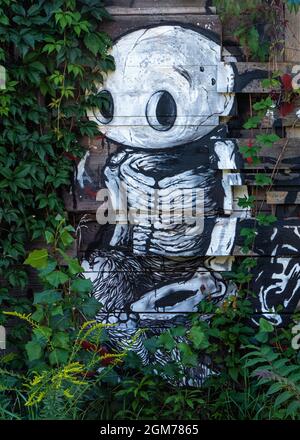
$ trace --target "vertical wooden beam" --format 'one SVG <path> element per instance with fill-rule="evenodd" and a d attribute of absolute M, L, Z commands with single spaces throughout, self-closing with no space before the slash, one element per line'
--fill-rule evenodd
<path fill-rule="evenodd" d="M 289 62 L 298 63 L 298 61 L 300 66 L 300 12 L 296 13 L 291 13 L 286 9 L 285 17 L 287 22 L 285 38 L 285 61 Z M 287 137 L 300 138 L 300 128 L 287 128 Z"/>
<path fill-rule="evenodd" d="M 297 14 L 291 13 L 287 10 L 285 14 L 285 17 L 287 21 L 287 24 L 285 38 L 285 61 L 294 62 L 300 61 L 300 12 Z"/>
<path fill-rule="evenodd" d="M 285 38 L 285 60 L 295 62 L 300 64 L 300 12 L 296 13 L 290 13 L 287 9 L 286 11 L 285 17 L 287 21 L 286 33 Z M 286 128 L 286 136 L 294 138 L 300 138 L 300 128 Z M 300 300 L 296 308 L 299 310 L 300 304 Z"/>

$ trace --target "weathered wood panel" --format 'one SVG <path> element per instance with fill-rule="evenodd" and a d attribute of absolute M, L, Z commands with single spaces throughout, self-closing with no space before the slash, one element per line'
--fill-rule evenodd
<path fill-rule="evenodd" d="M 230 223 L 234 224 L 236 234 L 234 246 L 230 249 L 219 247 L 219 253 L 214 253 L 213 247 L 208 248 L 205 256 L 215 257 L 238 256 L 246 256 L 241 250 L 244 240 L 240 233 L 243 228 L 256 229 L 256 237 L 254 245 L 249 255 L 272 256 L 295 256 L 299 255 L 300 243 L 300 237 L 299 239 L 300 229 L 299 220 L 279 220 L 268 227 L 259 225 L 255 219 L 235 219 L 232 222 L 230 218 L 224 218 L 218 220 L 217 229 L 222 229 L 224 233 L 224 239 L 226 242 L 226 236 L 229 236 L 232 232 L 229 227 Z M 82 254 L 89 249 L 92 251 L 94 242 L 102 243 L 104 247 L 109 245 L 109 240 L 113 227 L 112 225 L 100 225 L 95 221 L 91 221 L 82 228 L 80 241 L 78 251 Z M 207 220 L 208 226 L 214 224 L 215 220 Z M 145 252 L 145 255 L 154 254 Z M 136 256 L 140 259 L 140 254 Z"/>
<path fill-rule="evenodd" d="M 112 17 L 113 21 L 105 24 L 105 29 L 113 40 L 126 33 L 137 29 L 154 25 L 161 25 L 171 23 L 179 23 L 214 32 L 220 38 L 222 29 L 220 20 L 217 15 L 208 15 L 202 7 L 189 7 L 173 8 L 168 7 L 160 9 L 161 8 L 124 8 L 112 7 L 107 8 Z"/>
<path fill-rule="evenodd" d="M 262 87 L 261 79 L 271 77 L 274 65 L 240 62 L 234 58 L 237 48 L 232 53 L 221 46 L 222 35 L 228 35 L 228 30 L 222 30 L 219 18 L 202 2 L 164 1 L 159 4 L 154 1 L 119 1 L 110 10 L 114 19 L 105 27 L 115 41 L 112 51 L 116 61 L 116 71 L 109 75 L 98 91 L 106 91 L 107 109 L 96 109 L 87 116 L 98 123 L 100 134 L 98 139 L 85 142 L 87 154 L 79 164 L 74 181 L 74 193 L 68 191 L 65 195 L 66 208 L 77 215 L 89 213 L 80 223 L 77 254 L 84 259 L 85 275 L 93 281 L 95 297 L 104 304 L 98 320 L 117 324 L 111 332 L 112 341 L 118 346 L 129 338 L 138 327 L 145 326 L 154 334 L 179 322 L 185 324 L 187 312 L 196 311 L 199 301 L 210 300 L 221 306 L 226 298 L 237 293 L 237 286 L 225 277 L 235 261 L 246 258 L 242 251 L 247 232 L 255 230 L 256 236 L 248 256 L 257 261 L 250 289 L 254 291 L 252 322 L 257 323 L 261 315 L 278 325 L 284 324 L 298 305 L 300 288 L 300 227 L 298 206 L 300 169 L 299 140 L 286 138 L 286 127 L 296 128 L 298 103 L 291 115 L 283 117 L 279 104 L 263 122 L 261 130 L 245 131 L 242 126 L 250 110 L 245 100 L 261 99 L 269 90 Z M 282 138 L 270 148 L 264 147 L 259 153 L 261 164 L 254 164 L 240 154 L 240 147 L 255 145 L 255 135 L 269 132 L 274 125 Z M 198 206 L 196 196 L 190 192 L 183 220 L 169 223 L 166 209 L 171 198 L 173 208 L 180 207 L 184 189 L 202 190 L 203 204 Z M 298 88 L 300 69 L 292 58 L 285 63 L 279 63 L 275 69 L 291 76 L 294 89 Z M 133 209 L 139 209 L 143 215 L 154 209 L 150 222 L 143 216 L 136 222 L 126 221 L 113 224 L 115 216 Z M 269 226 L 261 226 L 253 216 L 258 213 L 279 213 L 278 220 Z M 256 194 L 257 206 L 252 210 L 240 208 L 239 199 L 249 194 Z M 271 184 L 260 186 L 256 176 L 258 171 L 273 179 Z M 145 361 L 147 353 L 138 340 L 136 350 Z M 107 212 L 113 214 L 108 224 L 99 224 Z M 195 228 L 190 219 L 202 221 L 202 230 Z M 230 119 L 234 122 L 229 133 L 225 125 Z M 121 192 L 126 185 L 126 194 Z"/>
<path fill-rule="evenodd" d="M 267 78 L 271 78 L 275 70 L 279 73 L 279 77 L 286 74 L 291 76 L 292 85 L 294 90 L 300 89 L 300 65 L 297 63 L 290 63 L 284 62 L 276 63 L 276 69 L 268 63 L 244 62 L 238 62 L 236 63 L 220 63 L 218 66 L 218 79 L 217 83 L 219 92 L 257 93 L 268 93 L 272 90 L 280 90 L 280 87 L 276 88 L 269 88 L 264 87 L 261 80 Z M 230 91 L 226 82 L 223 82 L 225 78 L 223 72 L 224 66 L 228 64 L 234 65 L 235 75 L 235 83 Z"/>
<path fill-rule="evenodd" d="M 198 9 L 200 8 L 204 11 L 210 10 L 211 12 L 215 13 L 215 8 L 209 5 L 211 2 L 204 0 L 106 0 L 104 3 L 108 8 L 112 6 L 114 7 L 137 8 L 152 8 L 159 12 L 163 8 L 170 8 L 178 7 L 183 8 L 194 7 Z"/>

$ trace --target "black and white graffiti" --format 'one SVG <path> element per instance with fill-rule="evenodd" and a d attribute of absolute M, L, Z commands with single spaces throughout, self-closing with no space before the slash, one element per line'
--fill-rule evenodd
<path fill-rule="evenodd" d="M 131 213 L 139 211 L 138 221 L 127 219 L 106 230 L 106 245 L 94 246 L 83 263 L 85 274 L 94 283 L 94 294 L 103 306 L 97 318 L 101 322 L 115 324 L 109 331 L 111 340 L 115 347 L 131 346 L 140 356 L 144 363 L 155 362 L 163 364 L 169 361 L 161 352 L 150 354 L 143 345 L 143 339 L 176 324 L 186 322 L 188 312 L 196 311 L 200 302 L 208 296 L 218 305 L 227 297 L 235 294 L 235 286 L 222 278 L 222 271 L 231 269 L 238 219 L 233 210 L 233 185 L 243 185 L 238 171 L 241 158 L 233 140 L 226 140 L 226 127 L 220 124 L 220 118 L 231 115 L 235 105 L 234 87 L 235 77 L 233 66 L 221 62 L 221 46 L 207 32 L 176 25 L 160 25 L 134 31 L 123 36 L 113 45 L 112 53 L 117 67 L 98 88 L 106 103 L 104 108 L 90 110 L 89 118 L 98 123 L 100 132 L 119 146 L 117 152 L 110 157 L 104 170 L 104 182 L 110 199 L 108 206 L 115 212 Z M 182 383 L 198 387 L 210 372 L 208 360 L 204 359 L 198 368 L 188 370 Z M 82 186 L 90 178 L 84 160 L 79 166 L 78 181 Z M 266 307 L 268 292 L 262 284 L 259 301 Z M 132 337 L 140 327 L 149 329 L 135 340 L 132 347 Z M 184 198 L 184 209 L 180 222 L 173 215 L 170 222 L 170 212 L 182 212 Z M 226 86 L 227 93 L 217 91 L 219 77 Z M 201 195 L 202 205 L 197 206 L 196 193 Z M 247 189 L 241 186 L 239 190 L 247 194 Z M 178 353 L 173 352 L 173 360 L 178 359 Z M 246 212 L 241 212 L 240 216 L 248 217 Z"/>

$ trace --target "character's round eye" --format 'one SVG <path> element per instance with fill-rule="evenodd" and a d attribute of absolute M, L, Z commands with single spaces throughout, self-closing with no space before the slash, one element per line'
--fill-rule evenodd
<path fill-rule="evenodd" d="M 146 115 L 149 125 L 154 129 L 160 131 L 166 131 L 170 129 L 174 124 L 176 119 L 177 113 L 177 107 L 174 99 L 170 93 L 166 91 L 158 91 L 152 95 L 148 102 L 146 109 Z"/>
<path fill-rule="evenodd" d="M 114 103 L 113 98 L 110 92 L 106 90 L 104 90 L 99 93 L 99 98 L 101 98 L 101 107 L 97 109 L 97 113 L 96 115 L 94 110 L 94 114 L 97 120 L 102 124 L 107 124 L 112 121 L 114 113 Z"/>

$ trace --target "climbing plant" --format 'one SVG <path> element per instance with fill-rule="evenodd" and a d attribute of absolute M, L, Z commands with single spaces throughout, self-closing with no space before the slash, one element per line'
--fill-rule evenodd
<path fill-rule="evenodd" d="M 74 242 L 75 232 L 65 212 L 61 194 L 62 188 L 71 185 L 77 162 L 84 153 L 79 140 L 84 136 L 95 136 L 98 132 L 97 126 L 86 118 L 86 109 L 94 106 L 101 107 L 107 104 L 97 93 L 97 83 L 101 81 L 104 73 L 114 68 L 113 58 L 109 55 L 110 39 L 101 29 L 102 21 L 111 19 L 99 0 L 0 0 L 0 61 L 6 72 L 6 85 L 0 94 L 0 323 L 8 327 L 14 323 L 7 335 L 9 346 L 14 348 L 14 352 L 1 357 L 0 364 L 1 411 L 19 396 L 18 392 L 12 395 L 13 389 L 26 394 L 28 406 L 55 403 L 50 412 L 58 417 L 60 399 L 73 397 L 74 387 L 86 389 L 86 377 L 98 367 L 106 352 L 97 345 L 105 338 L 103 329 L 91 321 L 100 307 L 99 303 L 89 296 L 91 281 L 79 278 L 82 269 L 77 259 L 71 256 L 69 251 Z M 20 294 L 27 284 L 27 270 L 30 266 L 37 271 L 42 287 L 33 297 Z M 110 355 L 109 363 L 114 363 L 114 355 Z M 36 249 L 28 255 L 30 247 Z M 16 324 L 12 319 L 22 320 Z"/>
<path fill-rule="evenodd" d="M 7 296 L 9 287 L 19 290 L 26 286 L 27 280 L 25 267 L 21 265 L 25 258 L 28 244 L 45 239 L 45 232 L 50 235 L 57 215 L 65 216 L 61 192 L 63 186 L 71 184 L 74 166 L 83 153 L 80 143 L 81 136 L 94 136 L 98 131 L 96 125 L 86 118 L 86 107 L 93 105 L 102 106 L 106 103 L 97 93 L 96 82 L 101 80 L 103 73 L 114 68 L 113 60 L 108 51 L 111 45 L 109 37 L 101 31 L 101 22 L 110 18 L 100 0 L 20 0 L 0 0 L 0 61 L 6 70 L 6 88 L 0 91 L 0 220 L 0 276 L 1 280 L 0 304 L 22 308 L 22 300 L 15 301 Z M 1 314 L 1 324 L 5 320 Z"/>
<path fill-rule="evenodd" d="M 79 140 L 83 136 L 95 136 L 98 132 L 97 126 L 86 118 L 86 109 L 91 106 L 106 107 L 105 99 L 97 94 L 96 81 L 100 81 L 104 73 L 115 67 L 109 54 L 110 40 L 101 30 L 101 22 L 110 18 L 99 0 L 0 0 L 0 61 L 7 71 L 6 90 L 0 90 L 0 254 L 0 276 L 2 281 L 0 291 L 0 325 L 11 319 L 18 320 L 9 335 L 16 350 L 0 357 L 0 418 L 20 419 L 25 418 L 155 418 L 187 418 L 194 419 L 299 417 L 299 355 L 290 346 L 290 333 L 288 329 L 278 335 L 268 321 L 261 319 L 258 334 L 246 323 L 251 313 L 249 285 L 254 261 L 248 257 L 230 275 L 238 286 L 239 295 L 230 297 L 219 307 L 208 301 L 199 304 L 201 315 L 211 316 L 211 322 L 200 319 L 198 313 L 192 314 L 189 327 L 177 327 L 147 341 L 146 345 L 150 352 L 157 349 L 170 352 L 177 347 L 182 365 L 192 368 L 198 364 L 199 356 L 209 353 L 214 373 L 202 390 L 174 389 L 153 373 L 153 369 L 176 380 L 181 373 L 174 361 L 163 366 L 145 367 L 133 353 L 108 353 L 102 344 L 106 341 L 105 327 L 91 321 L 100 305 L 89 296 L 90 282 L 80 277 L 82 269 L 77 259 L 69 253 L 74 241 L 75 231 L 65 213 L 61 195 L 62 187 L 71 184 L 76 162 L 85 154 Z M 224 16 L 248 13 L 236 34 L 249 56 L 265 59 L 270 55 L 270 43 L 260 44 L 259 27 L 271 5 L 280 7 L 278 2 L 216 0 Z M 260 147 L 272 147 L 279 137 L 272 132 L 259 134 L 240 149 L 248 163 L 258 163 Z M 266 112 L 273 109 L 276 101 L 271 95 L 255 103 L 245 128 L 250 130 L 259 126 Z M 44 287 L 31 298 L 23 299 L 8 293 L 21 291 L 27 284 L 26 272 L 29 267 L 36 269 Z M 256 234 L 255 229 L 243 229 L 244 253 L 250 252 Z M 289 82 L 279 74 L 267 80 L 266 87 L 281 87 Z M 255 209 L 255 196 L 251 196 L 239 200 L 240 207 Z M 275 221 L 274 216 L 266 216 L 257 211 L 257 224 L 268 225 Z M 272 185 L 272 179 L 259 172 L 254 179 L 257 185 Z M 286 89 L 285 102 L 291 98 Z M 298 7 L 290 1 L 293 11 Z"/>
<path fill-rule="evenodd" d="M 240 2 L 232 0 L 213 0 L 213 3 L 216 7 L 223 23 L 227 25 L 229 29 L 233 29 L 233 35 L 243 48 L 244 55 L 250 60 L 256 60 L 265 61 L 270 58 L 275 58 L 283 52 L 284 48 L 284 32 L 286 25 L 285 15 L 284 12 L 286 7 L 292 12 L 297 13 L 300 7 L 298 0 L 249 0 Z"/>

